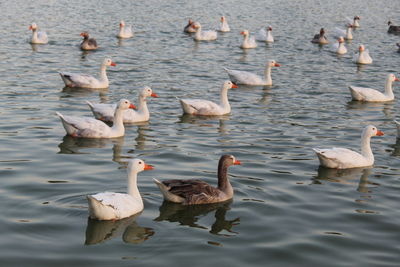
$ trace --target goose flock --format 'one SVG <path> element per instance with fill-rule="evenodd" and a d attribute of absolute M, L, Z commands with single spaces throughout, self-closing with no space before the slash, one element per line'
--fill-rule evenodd
<path fill-rule="evenodd" d="M 147 106 L 147 99 L 159 97 L 150 87 L 146 86 L 138 92 L 138 107 L 126 99 L 121 99 L 117 104 L 102 104 L 86 101 L 94 117 L 81 117 L 65 115 L 57 112 L 67 135 L 77 138 L 114 138 L 124 136 L 125 130 L 124 123 L 144 122 L 150 120 L 150 112 Z M 228 167 L 242 164 L 232 155 L 222 155 L 218 162 L 217 186 L 213 186 L 203 181 L 191 179 L 183 180 L 160 180 L 154 178 L 154 182 L 161 192 L 165 200 L 185 205 L 204 204 L 222 202 L 233 198 L 234 191 L 228 179 Z M 117 220 L 129 217 L 140 212 L 145 208 L 137 184 L 137 176 L 139 172 L 155 168 L 140 159 L 134 159 L 129 162 L 127 170 L 128 174 L 127 193 L 105 192 L 87 196 L 90 217 L 99 220 Z M 272 69 L 281 65 L 274 60 L 268 60 L 262 76 L 251 72 L 225 68 L 229 79 L 224 82 L 220 90 L 220 97 L 219 102 L 202 99 L 194 99 L 178 98 L 182 108 L 182 113 L 198 116 L 212 116 L 225 115 L 231 113 L 231 108 L 228 97 L 228 91 L 241 85 L 254 86 L 269 86 L 273 84 L 271 74 Z M 327 168 L 342 169 L 372 166 L 374 162 L 374 156 L 370 146 L 371 137 L 385 135 L 373 125 L 368 125 L 363 130 L 361 136 L 361 153 L 345 148 L 313 148 L 321 165 Z M 75 88 L 89 88 L 100 89 L 109 87 L 109 82 L 106 71 L 107 67 L 117 65 L 109 58 L 105 58 L 101 65 L 99 79 L 89 75 L 64 72 L 59 72 L 60 76 L 66 87 Z M 384 90 L 379 91 L 374 89 L 354 86 L 349 87 L 352 101 L 375 102 L 394 101 L 392 86 L 393 82 L 400 80 L 393 74 L 387 74 Z M 183 31 L 192 37 L 196 41 L 215 41 L 218 37 L 218 32 L 227 33 L 231 31 L 226 16 L 221 16 L 220 25 L 216 30 L 203 30 L 201 24 L 197 21 L 189 20 Z M 335 42 L 330 50 L 338 54 L 344 54 L 348 52 L 344 41 L 354 39 L 353 29 L 360 28 L 360 17 L 356 16 L 345 25 L 346 29 L 336 28 Z M 268 25 L 261 28 L 254 36 L 247 30 L 242 30 L 243 40 L 239 47 L 243 49 L 253 49 L 258 47 L 257 41 L 271 43 L 275 41 L 272 35 L 272 26 Z M 48 44 L 48 35 L 43 31 L 38 31 L 38 24 L 32 23 L 29 28 L 33 32 L 29 43 L 36 44 Z M 372 64 L 373 60 L 362 43 L 353 58 L 355 64 Z M 89 32 L 81 32 L 83 39 L 79 47 L 83 50 L 95 50 L 99 48 L 96 39 L 89 36 Z M 134 37 L 132 25 L 127 25 L 121 19 L 116 37 L 121 39 Z M 330 43 L 327 32 L 322 28 L 310 41 L 323 46 Z M 396 26 L 389 20 L 387 33 L 400 34 L 400 26 Z M 400 122 L 395 121 L 398 132 L 400 138 Z M 112 123 L 111 127 L 106 123 Z"/>

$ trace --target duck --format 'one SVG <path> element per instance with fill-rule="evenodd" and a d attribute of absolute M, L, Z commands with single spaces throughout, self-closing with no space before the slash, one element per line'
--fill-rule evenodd
<path fill-rule="evenodd" d="M 125 128 L 123 122 L 123 111 L 132 108 L 132 109 L 136 108 L 130 101 L 125 99 L 121 99 L 118 104 L 116 109 L 115 109 L 113 125 L 112 127 L 101 121 L 93 118 L 87 117 L 65 116 L 58 112 L 56 112 L 60 119 L 67 134 L 73 137 L 92 138 L 114 138 L 124 136 L 125 132 Z"/>
<path fill-rule="evenodd" d="M 244 38 L 242 44 L 241 43 L 240 48 L 245 49 L 256 48 L 257 46 L 257 44 L 254 37 L 250 37 L 250 34 L 248 30 L 244 30 L 239 34 L 243 35 Z"/>
<path fill-rule="evenodd" d="M 96 50 L 98 47 L 97 42 L 95 38 L 89 38 L 89 33 L 87 32 L 83 32 L 79 35 L 82 36 L 84 38 L 81 44 L 80 45 L 80 49 L 85 51 L 90 50 Z"/>
<path fill-rule="evenodd" d="M 29 30 L 32 30 L 32 35 L 30 43 L 33 44 L 47 44 L 48 42 L 48 38 L 46 32 L 42 31 L 38 31 L 38 27 L 36 23 L 32 23 L 29 28 Z"/>
<path fill-rule="evenodd" d="M 100 79 L 97 79 L 89 75 L 83 74 L 78 74 L 66 72 L 59 72 L 60 75 L 65 84 L 66 87 L 81 88 L 104 89 L 109 87 L 109 81 L 107 76 L 106 71 L 107 66 L 116 66 L 116 63 L 109 58 L 105 58 L 102 63 L 101 68 L 100 75 Z"/>
<path fill-rule="evenodd" d="M 397 26 L 393 25 L 393 24 L 389 19 L 388 24 L 389 27 L 387 32 L 389 33 L 396 34 L 400 34 L 400 26 Z"/>
<path fill-rule="evenodd" d="M 229 80 L 226 80 L 223 85 L 220 92 L 220 103 L 218 104 L 214 102 L 206 100 L 200 99 L 179 99 L 184 113 L 192 115 L 202 115 L 207 116 L 220 115 L 224 115 L 230 113 L 231 109 L 228 99 L 227 94 L 228 90 L 232 88 L 237 88 L 237 85 Z"/>
<path fill-rule="evenodd" d="M 200 23 L 198 22 L 194 22 L 192 26 L 196 31 L 194 38 L 195 41 L 209 41 L 216 40 L 217 38 L 217 32 L 213 30 L 202 31 L 202 27 Z"/>
<path fill-rule="evenodd" d="M 158 96 L 150 87 L 146 86 L 139 91 L 138 102 L 139 102 L 138 107 L 136 111 L 132 109 L 125 110 L 123 113 L 123 123 L 132 123 L 148 121 L 150 117 L 150 114 L 147 105 L 147 97 L 152 97 L 157 98 Z M 114 112 L 117 104 L 94 104 L 88 101 L 86 101 L 95 117 L 97 119 L 108 122 L 112 122 L 114 119 Z"/>
<path fill-rule="evenodd" d="M 128 188 L 126 193 L 105 192 L 87 196 L 89 215 L 91 219 L 102 220 L 118 220 L 129 217 L 140 212 L 144 209 L 143 201 L 137 186 L 137 174 L 140 172 L 154 169 L 153 165 L 149 165 L 140 159 L 134 159 L 129 162 L 127 170 L 128 174 Z"/>
<path fill-rule="evenodd" d="M 325 32 L 324 28 L 321 28 L 319 34 L 315 34 L 311 42 L 313 43 L 317 43 L 322 45 L 323 44 L 328 44 L 329 42 L 326 36 L 325 37 Z"/>
<path fill-rule="evenodd" d="M 154 178 L 153 180 L 160 190 L 164 197 L 164 199 L 168 201 L 185 205 L 189 205 L 206 204 L 222 202 L 232 199 L 234 192 L 228 178 L 228 167 L 235 165 L 241 165 L 241 162 L 232 155 L 221 155 L 218 165 L 218 186 L 215 187 L 201 180 L 196 179 L 180 180 L 177 179 L 171 180 L 160 181 Z"/>
<path fill-rule="evenodd" d="M 185 26 L 183 31 L 186 33 L 192 33 L 197 32 L 195 31 L 197 30 L 192 27 L 194 23 L 195 22 L 191 19 L 189 19 L 188 22 L 189 23 Z"/>
<path fill-rule="evenodd" d="M 353 61 L 358 64 L 372 64 L 373 61 L 369 54 L 369 51 L 365 49 L 365 46 L 361 44 L 359 47 L 359 53 L 356 53 L 353 58 Z"/>
<path fill-rule="evenodd" d="M 264 77 L 262 77 L 253 73 L 245 71 L 233 70 L 225 68 L 225 70 L 228 74 L 230 80 L 237 84 L 250 85 L 255 86 L 266 85 L 271 86 L 272 84 L 271 71 L 272 67 L 280 67 L 281 65 L 274 60 L 269 60 L 266 65 L 264 72 Z"/>
<path fill-rule="evenodd" d="M 352 100 L 370 102 L 383 102 L 390 101 L 394 100 L 394 95 L 392 89 L 392 83 L 395 81 L 399 81 L 399 79 L 393 74 L 388 74 L 386 80 L 384 93 L 374 89 L 368 88 L 351 86 L 349 87 L 352 98 Z"/>
<path fill-rule="evenodd" d="M 340 28 L 336 27 L 336 31 L 337 35 L 335 36 L 339 37 L 342 36 L 347 40 L 353 40 L 352 29 L 354 26 L 351 24 L 347 24 L 346 29 L 347 30 L 344 30 Z"/>
<path fill-rule="evenodd" d="M 230 30 L 230 28 L 226 19 L 225 16 L 221 16 L 220 20 L 221 24 L 219 30 L 221 32 L 229 32 Z"/>
<path fill-rule="evenodd" d="M 320 162 L 320 165 L 328 168 L 343 169 L 363 167 L 372 166 L 374 163 L 374 157 L 370 145 L 370 141 L 371 137 L 376 136 L 382 136 L 385 134 L 372 125 L 367 125 L 364 129 L 361 135 L 361 153 L 356 152 L 352 150 L 345 148 L 339 148 L 323 149 L 315 148 L 313 149 L 317 155 Z"/>
<path fill-rule="evenodd" d="M 361 16 L 357 16 L 357 15 L 352 18 L 354 19 L 347 18 L 348 23 L 345 25 L 350 24 L 354 25 L 353 26 L 353 28 L 358 28 L 360 27 L 360 23 L 359 22 L 361 18 L 359 17 Z"/>
<path fill-rule="evenodd" d="M 265 31 L 265 28 L 261 28 L 258 33 L 257 36 L 257 40 L 259 41 L 263 41 L 269 43 L 273 43 L 274 41 L 274 39 L 272 33 L 272 27 L 270 26 L 268 26 Z"/>
<path fill-rule="evenodd" d="M 334 52 L 341 55 L 347 53 L 347 48 L 346 48 L 344 43 L 345 41 L 343 37 L 341 36 L 340 36 L 337 41 L 339 42 L 333 44 L 332 46 L 333 52 Z"/>
<path fill-rule="evenodd" d="M 133 37 L 133 33 L 131 24 L 130 26 L 125 25 L 125 22 L 122 20 L 121 19 L 119 26 L 119 33 L 118 31 L 117 37 L 122 39 L 126 38 L 130 38 Z"/>

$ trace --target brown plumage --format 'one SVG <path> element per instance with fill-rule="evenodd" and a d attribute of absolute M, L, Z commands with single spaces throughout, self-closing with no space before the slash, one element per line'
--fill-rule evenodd
<path fill-rule="evenodd" d="M 229 166 L 241 164 L 233 155 L 222 155 L 219 161 L 218 168 L 218 187 L 214 187 L 203 181 L 195 179 L 185 180 L 168 180 L 161 182 L 156 179 L 153 179 L 163 194 L 165 199 L 172 202 L 186 204 L 184 205 L 200 204 L 213 203 L 225 201 L 233 197 L 233 189 L 228 179 L 227 170 Z"/>
<path fill-rule="evenodd" d="M 80 43 L 80 48 L 83 50 L 94 50 L 98 48 L 97 41 L 93 38 L 89 38 L 89 33 L 87 32 L 82 32 L 80 35 L 84 38 L 81 44 Z"/>

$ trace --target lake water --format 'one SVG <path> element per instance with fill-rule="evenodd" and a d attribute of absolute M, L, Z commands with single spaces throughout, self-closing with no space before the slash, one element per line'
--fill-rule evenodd
<path fill-rule="evenodd" d="M 390 18 L 400 25 L 398 1 L 311 1 L 242 1 L 236 0 L 202 1 L 50 1 L 33 1 L 3 1 L 0 5 L 3 16 L 0 22 L 0 98 L 1 110 L 0 207 L 1 215 L 0 266 L 212 266 L 398 266 L 400 258 L 400 166 L 400 141 L 396 139 L 396 128 L 393 122 L 399 109 L 399 100 L 384 104 L 360 104 L 350 102 L 349 85 L 366 86 L 383 90 L 386 73 L 398 73 L 400 54 L 395 51 L 399 36 L 388 35 L 386 21 Z M 125 137 L 111 140 L 86 140 L 66 137 L 56 111 L 69 115 L 92 116 L 84 101 L 113 103 L 124 97 L 137 102 L 137 90 L 147 84 L 161 97 L 148 100 L 151 118 L 148 123 L 127 126 Z M 227 153 L 235 155 L 243 164 L 228 169 L 235 192 L 232 202 L 215 205 L 188 207 L 166 203 L 151 178 L 166 179 L 200 178 L 215 184 L 218 158 Z M 86 195 L 104 191 L 124 192 L 126 188 L 126 163 L 136 156 L 155 166 L 155 170 L 141 173 L 138 182 L 146 207 L 140 215 L 117 222 L 99 222 L 88 220 Z M 273 87 L 241 87 L 228 91 L 233 113 L 212 119 L 183 116 L 177 97 L 196 97 L 216 99 L 227 76 L 222 67 L 253 71 L 261 74 L 268 59 L 274 59 L 282 65 L 272 72 Z M 313 147 L 342 146 L 359 150 L 362 127 L 372 123 L 386 134 L 371 140 L 376 162 L 372 168 L 339 171 L 320 169 Z M 353 42 L 347 43 L 349 54 L 339 57 L 309 41 L 324 26 L 332 41 L 332 30 L 354 15 L 361 16 L 361 27 L 355 31 Z M 108 90 L 81 90 L 65 89 L 57 71 L 81 72 L 97 75 L 100 62 L 108 55 L 118 64 L 108 70 L 110 85 Z M 189 17 L 200 21 L 205 29 L 216 28 L 221 14 L 226 16 L 232 31 L 221 35 L 215 42 L 197 43 L 181 32 Z M 253 32 L 268 24 L 272 25 L 276 42 L 270 46 L 260 42 L 258 48 L 244 51 L 239 48 L 242 30 L 247 29 Z M 32 21 L 49 35 L 50 44 L 32 47 L 28 42 L 31 32 L 27 29 Z M 358 67 L 350 60 L 360 43 L 365 44 L 374 60 L 372 65 Z M 80 31 L 89 31 L 102 48 L 95 52 L 84 53 L 79 50 Z M 134 26 L 135 38 L 119 41 L 115 37 L 120 19 Z M 394 84 L 395 96 L 400 85 Z"/>

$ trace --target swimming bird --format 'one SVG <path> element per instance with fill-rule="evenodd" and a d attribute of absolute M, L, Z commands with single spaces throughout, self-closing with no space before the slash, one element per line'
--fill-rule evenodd
<path fill-rule="evenodd" d="M 153 179 L 156 184 L 159 188 L 163 195 L 165 200 L 186 205 L 203 204 L 222 202 L 231 199 L 233 196 L 234 192 L 228 178 L 228 167 L 242 164 L 232 155 L 222 155 L 218 164 L 218 186 L 214 187 L 203 181 L 195 179 L 185 180 L 170 180 L 160 181 L 156 179 Z"/>
<path fill-rule="evenodd" d="M 360 25 L 359 21 L 361 20 L 360 16 L 354 16 L 353 19 L 347 18 L 348 23 L 346 23 L 346 25 L 351 24 L 352 24 L 354 28 L 356 28 L 360 27 Z"/>
<path fill-rule="evenodd" d="M 107 66 L 116 66 L 116 63 L 109 58 L 105 58 L 101 66 L 100 79 L 97 79 L 89 75 L 83 74 L 78 74 L 66 72 L 59 72 L 62 79 L 67 87 L 90 88 L 97 89 L 108 88 L 109 84 L 109 81 L 107 76 L 106 71 Z"/>
<path fill-rule="evenodd" d="M 38 28 L 36 23 L 32 23 L 29 28 L 29 30 L 32 30 L 32 35 L 30 43 L 33 44 L 47 44 L 48 42 L 48 38 L 46 32 L 42 31 L 38 31 Z"/>
<path fill-rule="evenodd" d="M 194 40 L 199 41 L 207 41 L 216 40 L 217 38 L 217 32 L 213 30 L 211 30 L 203 31 L 202 28 L 201 24 L 199 22 L 195 22 L 192 26 L 196 31 L 195 35 L 194 36 Z"/>
<path fill-rule="evenodd" d="M 220 93 L 220 103 L 218 104 L 214 102 L 208 100 L 198 99 L 179 99 L 184 113 L 194 115 L 224 115 L 230 113 L 231 109 L 228 99 L 227 94 L 228 90 L 232 88 L 237 88 L 237 85 L 228 80 L 223 83 Z"/>
<path fill-rule="evenodd" d="M 332 47 L 333 52 L 337 53 L 338 54 L 346 54 L 347 52 L 347 48 L 346 48 L 344 43 L 345 41 L 343 37 L 341 35 L 338 39 L 338 42 L 333 44 Z"/>
<path fill-rule="evenodd" d="M 262 77 L 256 74 L 249 72 L 246 71 L 232 70 L 225 68 L 226 72 L 227 72 L 230 79 L 232 81 L 237 84 L 252 85 L 252 86 L 265 85 L 272 85 L 271 71 L 272 67 L 279 67 L 282 65 L 278 64 L 275 60 L 271 60 L 267 62 L 264 72 L 264 77 Z"/>
<path fill-rule="evenodd" d="M 373 61 L 370 55 L 369 56 L 369 51 L 365 49 L 365 46 L 361 44 L 359 47 L 359 53 L 356 53 L 353 58 L 353 62 L 359 64 L 372 64 Z"/>
<path fill-rule="evenodd" d="M 243 35 L 244 38 L 242 44 L 241 43 L 240 48 L 244 49 L 255 48 L 257 47 L 257 44 L 254 37 L 255 36 L 251 36 L 250 38 L 250 34 L 248 30 L 244 30 L 239 34 Z"/>
<path fill-rule="evenodd" d="M 230 28 L 226 19 L 224 16 L 221 16 L 220 21 L 221 22 L 219 30 L 221 32 L 229 32 L 230 30 Z"/>
<path fill-rule="evenodd" d="M 129 108 L 137 108 L 126 99 L 121 99 L 118 104 L 115 110 L 114 117 L 113 126 L 111 127 L 99 120 L 93 118 L 87 117 L 65 116 L 58 112 L 56 113 L 60 118 L 64 128 L 67 134 L 74 137 L 93 138 L 114 138 L 124 136 L 125 132 L 125 128 L 123 122 L 123 111 Z"/>
<path fill-rule="evenodd" d="M 315 148 L 313 149 L 317 155 L 320 161 L 320 165 L 328 168 L 344 169 L 361 167 L 372 166 L 374 162 L 374 157 L 370 145 L 370 141 L 371 137 L 376 136 L 382 136 L 385 134 L 372 125 L 367 125 L 364 129 L 361 135 L 361 154 L 352 150 L 344 148 L 339 148 L 323 149 Z"/>
<path fill-rule="evenodd" d="M 349 87 L 351 94 L 353 100 L 369 102 L 381 102 L 390 101 L 394 99 L 394 95 L 392 89 L 392 84 L 394 81 L 398 81 L 400 80 L 394 76 L 396 75 L 392 74 L 388 74 L 386 80 L 384 93 L 374 89 L 368 88 L 351 86 Z"/>
<path fill-rule="evenodd" d="M 196 29 L 192 27 L 194 23 L 195 22 L 191 19 L 189 19 L 188 22 L 189 23 L 185 26 L 183 31 L 186 33 L 192 33 L 196 32 Z"/>
<path fill-rule="evenodd" d="M 123 20 L 121 20 L 119 26 L 119 31 L 117 35 L 118 38 L 129 38 L 133 37 L 132 25 L 127 26 Z"/>
<path fill-rule="evenodd" d="M 142 171 L 147 170 L 154 170 L 153 166 L 145 164 L 144 160 L 138 159 L 134 159 L 129 162 L 127 170 L 128 174 L 128 188 L 127 193 L 120 193 L 108 192 L 98 193 L 94 195 L 88 195 L 87 198 L 89 206 L 89 214 L 90 218 L 100 220 L 117 220 L 129 217 L 142 211 L 144 207 L 142 198 L 137 186 L 137 174 Z"/>
<path fill-rule="evenodd" d="M 311 42 L 313 43 L 324 44 L 328 44 L 329 42 L 326 36 L 325 37 L 325 32 L 324 28 L 321 28 L 319 34 L 315 34 Z"/>
<path fill-rule="evenodd" d="M 83 32 L 79 35 L 82 36 L 84 38 L 81 44 L 80 45 L 81 50 L 96 50 L 98 47 L 97 42 L 95 38 L 89 38 L 89 33 L 87 32 Z"/>
<path fill-rule="evenodd" d="M 273 27 L 269 26 L 265 29 L 266 28 L 261 28 L 258 33 L 256 39 L 259 41 L 264 41 L 268 43 L 270 43 L 274 42 L 274 39 L 272 33 L 272 28 Z"/>
<path fill-rule="evenodd" d="M 123 112 L 123 123 L 134 123 L 138 122 L 149 121 L 150 115 L 147 105 L 147 97 L 153 97 L 157 98 L 159 96 L 149 87 L 147 86 L 140 90 L 138 97 L 138 110 L 128 109 Z M 88 101 L 86 101 L 94 115 L 96 119 L 109 122 L 114 120 L 114 112 L 117 104 L 93 104 Z"/>
<path fill-rule="evenodd" d="M 337 27 L 335 28 L 336 32 L 336 37 L 338 37 L 342 36 L 347 40 L 353 40 L 352 30 L 353 26 L 352 24 L 348 24 L 347 26 L 346 24 L 346 30 L 344 30 L 340 28 Z"/>
<path fill-rule="evenodd" d="M 393 24 L 389 19 L 388 24 L 389 28 L 388 29 L 388 33 L 399 34 L 400 34 L 400 26 L 397 26 L 393 25 Z"/>

